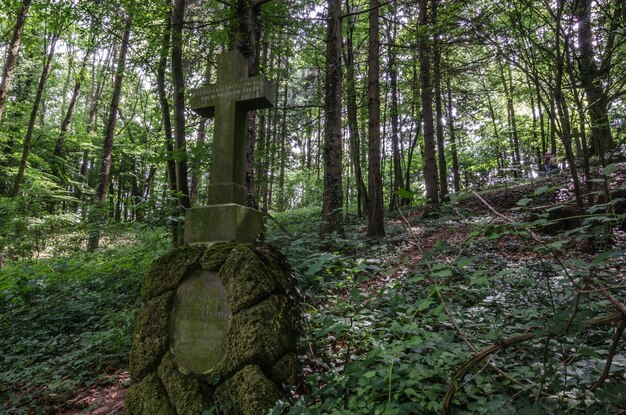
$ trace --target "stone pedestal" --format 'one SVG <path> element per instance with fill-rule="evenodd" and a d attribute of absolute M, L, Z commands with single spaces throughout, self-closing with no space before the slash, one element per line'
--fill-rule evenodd
<path fill-rule="evenodd" d="M 294 298 L 288 265 L 279 252 L 268 246 L 254 246 L 231 243 L 187 246 L 172 251 L 156 260 L 145 277 L 141 292 L 144 305 L 136 314 L 130 361 L 130 374 L 134 383 L 127 392 L 125 406 L 126 415 L 165 414 L 197 414 L 211 408 L 221 414 L 254 415 L 265 413 L 296 383 L 298 371 L 296 345 L 299 323 L 299 312 Z"/>
<path fill-rule="evenodd" d="M 188 209 L 186 215 L 184 243 L 190 245 L 218 242 L 229 242 L 254 243 L 259 235 L 263 232 L 264 227 L 263 220 L 263 213 L 255 209 L 233 203 L 212 205 Z"/>

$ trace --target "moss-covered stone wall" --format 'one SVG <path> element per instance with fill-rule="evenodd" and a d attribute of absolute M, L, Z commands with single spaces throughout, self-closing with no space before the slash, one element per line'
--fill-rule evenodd
<path fill-rule="evenodd" d="M 155 261 L 145 276 L 141 294 L 144 305 L 136 314 L 130 361 L 130 371 L 133 382 L 126 396 L 125 413 L 129 415 L 196 414 L 215 405 L 221 413 L 240 415 L 257 415 L 269 410 L 281 396 L 286 386 L 295 385 L 298 371 L 296 348 L 299 318 L 298 307 L 290 294 L 289 267 L 281 254 L 270 246 L 255 246 L 232 243 L 220 243 L 210 246 L 188 246 L 173 250 Z M 228 324 L 226 353 L 219 363 L 205 374 L 184 374 L 177 366 L 176 360 L 171 351 L 170 324 L 173 302 L 178 288 L 185 279 L 199 269 L 217 273 L 225 289 L 232 316 Z"/>

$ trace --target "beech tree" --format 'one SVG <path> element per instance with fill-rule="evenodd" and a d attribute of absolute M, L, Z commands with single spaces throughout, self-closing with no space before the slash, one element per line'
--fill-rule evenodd
<path fill-rule="evenodd" d="M 343 206 L 342 143 L 342 76 L 341 53 L 342 44 L 341 23 L 341 0 L 328 0 L 327 7 L 326 64 L 325 93 L 324 106 L 325 104 L 324 143 L 323 157 L 324 163 L 324 187 L 321 234 L 324 235 L 336 232 L 343 235 Z"/>

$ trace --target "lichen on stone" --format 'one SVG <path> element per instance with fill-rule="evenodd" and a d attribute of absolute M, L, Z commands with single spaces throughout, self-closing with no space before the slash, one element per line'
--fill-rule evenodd
<path fill-rule="evenodd" d="M 137 311 L 135 318 L 133 334 L 133 342 L 130 355 L 130 373 L 132 378 L 136 380 L 140 380 L 150 372 L 155 369 L 167 349 L 168 343 L 168 322 L 171 306 L 175 293 L 174 291 L 169 291 L 147 302 L 142 308 Z"/>
<path fill-rule="evenodd" d="M 277 363 L 273 366 L 270 372 L 270 378 L 279 385 L 285 385 L 292 386 L 297 384 L 297 376 L 299 372 L 299 363 L 297 355 L 293 353 L 288 353 L 279 359 Z"/>
<path fill-rule="evenodd" d="M 131 386 L 127 392 L 125 398 L 125 404 L 124 413 L 127 415 L 176 415 L 176 412 L 170 403 L 167 395 L 156 373 L 152 373 L 140 382 Z"/>
<path fill-rule="evenodd" d="M 171 251 L 155 260 L 151 266 L 144 279 L 141 291 L 142 300 L 146 301 L 167 291 L 177 288 L 184 277 L 191 271 L 199 267 L 198 262 L 200 255 L 204 252 L 206 248 L 202 246 L 185 246 Z"/>
<path fill-rule="evenodd" d="M 287 352 L 295 350 L 295 340 L 292 329 L 289 325 L 290 320 L 288 302 L 284 296 L 274 295 L 253 307 L 245 310 L 233 317 L 228 335 L 228 341 L 229 347 L 226 355 L 213 374 L 228 375 L 248 364 L 254 363 L 264 367 L 271 367 L 282 356 Z"/>
<path fill-rule="evenodd" d="M 217 399 L 223 409 L 226 409 L 227 413 L 234 415 L 257 415 L 265 413 L 273 406 L 280 396 L 277 386 L 269 379 L 265 375 L 259 366 L 255 365 L 248 365 L 234 375 L 216 390 Z"/>
<path fill-rule="evenodd" d="M 203 269 L 215 272 L 219 272 L 224 263 L 226 262 L 233 249 L 234 249 L 239 245 L 236 243 L 223 242 L 211 245 L 208 249 L 206 249 L 200 260 L 200 263 Z"/>
<path fill-rule="evenodd" d="M 198 378 L 182 374 L 178 369 L 173 355 L 169 351 L 164 357 L 158 368 L 158 374 L 176 410 L 176 413 L 180 415 L 191 415 L 199 413 L 208 408 L 207 389 Z"/>
<path fill-rule="evenodd" d="M 228 294 L 231 311 L 235 314 L 258 303 L 272 294 L 281 293 L 285 292 L 286 287 L 283 285 L 283 281 L 276 277 L 276 273 L 261 260 L 252 248 L 244 246 L 240 246 L 233 250 L 221 270 L 220 276 Z"/>

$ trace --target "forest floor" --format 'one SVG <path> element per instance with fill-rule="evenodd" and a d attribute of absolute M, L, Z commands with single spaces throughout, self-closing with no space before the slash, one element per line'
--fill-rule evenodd
<path fill-rule="evenodd" d="M 272 414 L 386 414 L 441 413 L 446 409 L 458 414 L 533 414 L 556 413 L 620 414 L 626 406 L 626 343 L 614 314 L 626 296 L 626 237 L 623 213 L 609 209 L 620 201 L 587 212 L 573 221 L 570 209 L 571 189 L 565 175 L 556 175 L 526 183 L 467 193 L 445 205 L 436 214 L 425 218 L 422 208 L 410 207 L 386 215 L 386 237 L 376 241 L 365 237 L 365 222 L 350 215 L 345 235 L 321 242 L 318 236 L 319 211 L 305 210 L 274 215 L 281 226 L 270 225 L 268 240 L 280 247 L 292 264 L 303 300 L 303 337 L 301 342 L 302 380 L 288 401 L 278 403 Z M 125 391 L 130 382 L 126 368 L 128 341 L 120 338 L 132 328 L 132 312 L 138 305 L 135 300 L 117 321 L 127 327 L 92 346 L 95 353 L 103 353 L 114 345 L 116 352 L 96 363 L 87 362 L 81 379 L 51 396 L 51 381 L 67 382 L 72 372 L 28 385 L 19 376 L 0 375 L 5 413 L 121 414 Z M 137 259 L 121 257 L 111 269 L 123 271 Z M 623 189 L 626 166 L 621 167 L 612 186 Z M 150 255 L 141 257 L 141 264 L 147 264 L 156 254 Z M 133 284 L 138 288 L 142 273 L 136 273 Z M 611 370 L 603 374 L 608 361 Z"/>

